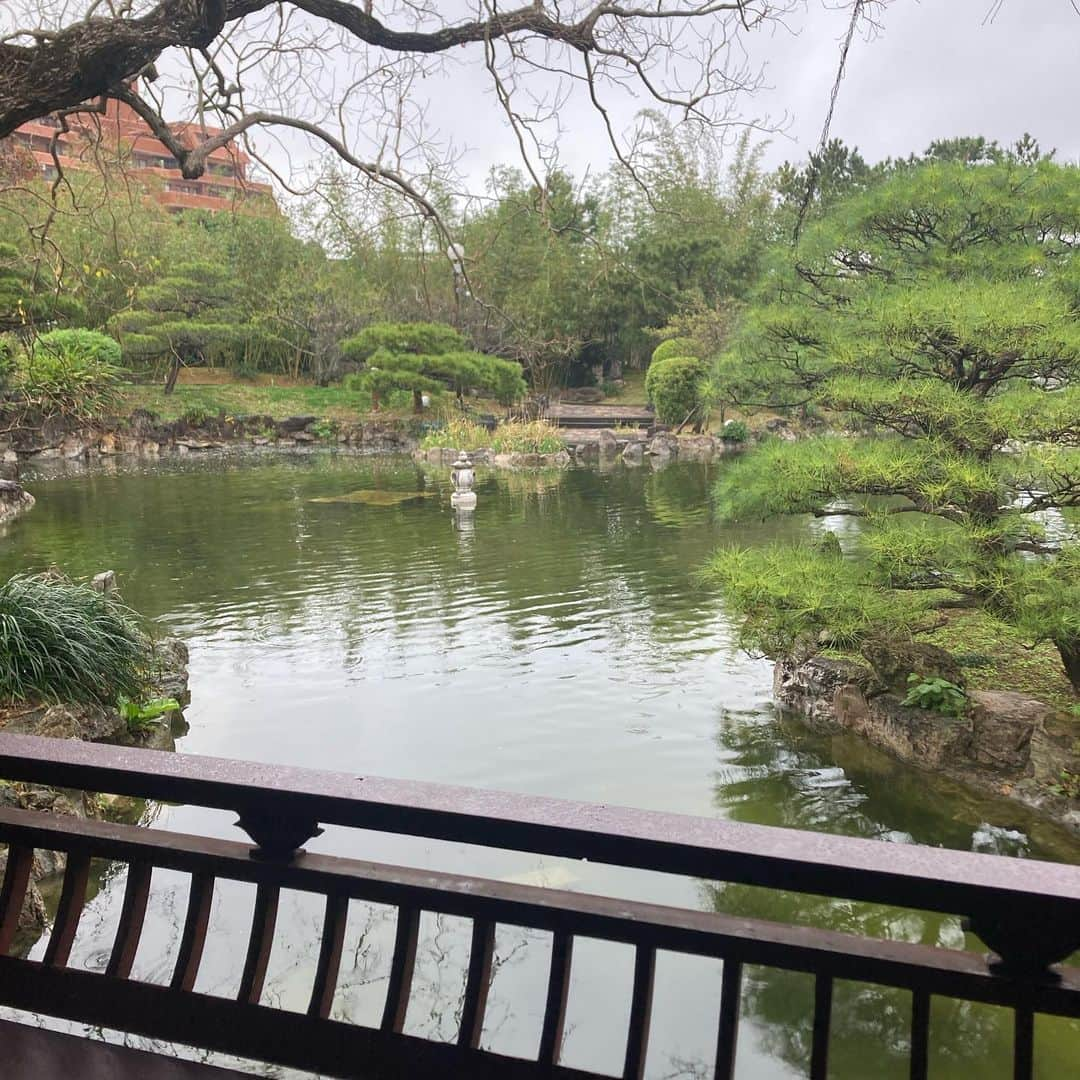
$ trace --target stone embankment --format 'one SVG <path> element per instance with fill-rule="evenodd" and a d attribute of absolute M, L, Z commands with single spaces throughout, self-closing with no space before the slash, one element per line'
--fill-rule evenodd
<path fill-rule="evenodd" d="M 743 449 L 743 444 L 706 435 L 676 435 L 664 433 L 650 437 L 643 431 L 631 434 L 619 433 L 610 429 L 570 429 L 563 433 L 566 449 L 546 454 L 530 454 L 526 453 L 496 454 L 484 448 L 467 451 L 475 464 L 506 468 L 523 468 L 566 467 L 573 461 L 580 463 L 621 461 L 631 466 L 642 465 L 647 459 L 657 467 L 674 460 L 708 462 Z M 461 450 L 449 448 L 416 449 L 413 454 L 415 460 L 443 467 L 451 467 Z"/>
<path fill-rule="evenodd" d="M 96 704 L 52 703 L 21 703 L 0 707 L 0 731 L 5 732 L 174 751 L 176 738 L 187 730 L 182 711 L 175 710 L 154 721 L 133 729 L 116 708 Z M 83 818 L 130 819 L 140 817 L 145 804 L 132 800 L 29 784 L 0 782 L 0 806 L 39 810 Z M 42 894 L 64 869 L 63 853 L 36 851 L 31 874 L 32 883 L 20 917 L 15 949 L 26 952 L 48 926 L 47 906 Z M 155 653 L 158 667 L 153 686 L 153 695 L 174 699 L 183 707 L 189 702 L 187 648 L 179 639 L 169 638 L 156 642 Z M 0 881 L 6 865 L 6 853 L 0 851 Z"/>
<path fill-rule="evenodd" d="M 417 445 L 407 420 L 372 420 L 338 423 L 314 416 L 296 416 L 278 420 L 268 416 L 210 417 L 196 421 L 183 418 L 167 422 L 150 412 L 138 409 L 123 420 L 90 426 L 78 424 L 69 418 L 53 417 L 12 430 L 0 444 L 0 451 L 6 462 L 27 459 L 79 459 L 125 455 L 155 456 L 262 447 L 284 449 L 329 446 L 364 454 L 409 452 Z"/>
<path fill-rule="evenodd" d="M 815 730 L 849 730 L 905 762 L 945 774 L 984 791 L 1017 799 L 1080 834 L 1080 800 L 1066 797 L 1062 789 L 1062 777 L 1080 776 L 1080 726 L 1074 718 L 1032 697 L 1009 691 L 968 691 L 969 708 L 962 717 L 948 717 L 929 710 L 906 707 L 899 694 L 882 690 L 871 670 L 857 663 L 818 656 L 802 660 L 792 658 L 779 661 L 774 668 L 774 693 L 781 706 L 798 714 Z"/>

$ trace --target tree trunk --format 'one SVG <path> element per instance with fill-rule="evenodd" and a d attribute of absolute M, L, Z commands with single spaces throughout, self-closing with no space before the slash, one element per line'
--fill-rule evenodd
<path fill-rule="evenodd" d="M 421 390 L 413 390 L 413 412 L 418 415 L 423 413 L 423 396 Z"/>
<path fill-rule="evenodd" d="M 1072 638 L 1054 641 L 1058 650 L 1067 675 L 1074 691 L 1080 694 L 1080 640 Z"/>
<path fill-rule="evenodd" d="M 171 395 L 175 389 L 181 364 L 179 355 L 174 353 L 171 359 L 170 367 L 166 379 L 164 389 L 165 395 Z"/>

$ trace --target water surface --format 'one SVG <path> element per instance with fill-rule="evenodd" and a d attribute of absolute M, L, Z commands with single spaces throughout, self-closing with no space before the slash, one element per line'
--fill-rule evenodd
<path fill-rule="evenodd" d="M 406 462 L 320 455 L 265 456 L 47 469 L 25 477 L 39 504 L 5 533 L 0 572 L 60 566 L 75 577 L 116 569 L 127 601 L 190 643 L 192 699 L 183 751 L 549 795 L 924 844 L 1071 860 L 1076 852 L 1057 832 L 1009 803 L 987 800 L 894 762 L 851 738 L 816 737 L 772 709 L 770 665 L 740 653 L 716 595 L 693 576 L 711 550 L 724 541 L 752 544 L 817 528 L 851 529 L 851 519 L 723 529 L 707 513 L 712 473 L 705 466 L 480 475 L 476 512 L 464 518 L 450 510 L 447 476 Z M 329 830 L 312 849 L 808 923 L 960 948 L 966 941 L 956 919 L 620 871 L 558 860 Z M 720 965 L 661 956 L 648 1075 L 697 1078 L 714 1053 Z M 610 1071 L 620 1068 L 632 969 L 630 950 L 585 941 L 577 949 L 564 1063 Z M 812 990 L 809 978 L 751 969 L 745 993 L 738 1074 L 756 1080 L 805 1075 Z M 843 984 L 836 993 L 832 1077 L 906 1077 L 909 995 Z M 510 1053 L 536 1052 L 551 941 L 544 934 L 502 930 L 484 1044 Z M 468 932 L 456 919 L 426 920 L 407 1030 L 446 1040 L 454 1036 L 468 953 Z M 933 1016 L 933 1078 L 1007 1077 L 1012 1027 L 1000 1011 L 939 1001 Z M 354 904 L 335 1016 L 371 1024 L 381 1011 L 394 926 L 392 911 Z M 305 1008 L 317 950 L 322 905 L 294 893 L 283 897 L 265 1001 Z M 237 988 L 253 898 L 246 886 L 219 884 L 199 990 L 226 995 Z M 158 871 L 136 976 L 165 982 L 177 947 L 187 882 Z M 124 877 L 109 868 L 83 919 L 73 963 L 103 967 L 119 912 Z M 1038 1027 L 1038 1076 L 1080 1076 L 1080 1027 L 1049 1020 Z M 229 817 L 194 807 L 156 808 L 153 826 L 236 837 Z M 338 500 L 373 490 L 417 497 Z"/>

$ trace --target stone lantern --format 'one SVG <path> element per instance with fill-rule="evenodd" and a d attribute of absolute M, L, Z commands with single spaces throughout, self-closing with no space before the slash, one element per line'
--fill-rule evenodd
<path fill-rule="evenodd" d="M 476 493 L 472 490 L 475 478 L 472 462 L 465 451 L 460 451 L 457 459 L 452 466 L 451 479 L 454 487 L 454 491 L 451 496 L 451 505 L 456 508 L 470 508 L 475 507 L 477 499 Z"/>

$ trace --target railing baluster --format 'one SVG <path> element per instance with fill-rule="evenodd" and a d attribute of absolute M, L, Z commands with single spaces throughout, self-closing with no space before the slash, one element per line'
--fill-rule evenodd
<path fill-rule="evenodd" d="M 1014 1038 L 1014 1063 L 1013 1072 L 1014 1080 L 1031 1080 L 1033 1074 L 1034 1052 L 1034 1013 L 1029 1007 L 1020 1006 L 1015 1009 Z"/>
<path fill-rule="evenodd" d="M 68 853 L 61 894 L 51 934 L 43 959 L 44 965 L 48 967 L 61 967 L 66 965 L 75 937 L 85 900 L 91 859 L 85 854 Z"/>
<path fill-rule="evenodd" d="M 557 1065 L 562 1044 L 570 982 L 573 946 L 573 937 L 567 932 L 558 932 L 553 935 L 551 961 L 538 1061 L 542 1065 Z"/>
<path fill-rule="evenodd" d="M 180 946 L 171 983 L 171 988 L 188 991 L 193 988 L 201 961 L 207 932 L 213 895 L 214 877 L 210 873 L 192 872 L 187 910 Z"/>
<path fill-rule="evenodd" d="M 639 944 L 636 949 L 634 976 L 627 1045 L 623 1073 L 624 1080 L 640 1080 L 644 1073 L 648 1043 L 655 970 L 655 948 Z"/>
<path fill-rule="evenodd" d="M 814 1009 L 810 1071 L 810 1080 L 827 1080 L 828 1057 L 832 1006 L 833 982 L 830 976 L 818 974 L 815 979 Z"/>
<path fill-rule="evenodd" d="M 329 894 L 326 899 L 326 903 L 319 957 L 308 1012 L 309 1016 L 325 1019 L 329 1016 L 336 988 L 347 922 L 349 900 L 347 896 L 339 894 Z"/>
<path fill-rule="evenodd" d="M 144 862 L 134 862 L 129 865 L 120 919 L 111 955 L 106 968 L 106 975 L 124 979 L 129 978 L 141 935 L 148 901 L 152 872 L 151 864 Z"/>
<path fill-rule="evenodd" d="M 914 990 L 912 996 L 911 1044 L 910 1059 L 910 1080 L 926 1080 L 928 1073 L 930 1006 L 930 993 L 924 990 Z"/>
<path fill-rule="evenodd" d="M 479 1045 L 483 1026 L 486 1003 L 491 981 L 495 934 L 495 923 L 474 918 L 468 971 L 458 1039 L 458 1044 L 475 1050 Z"/>
<path fill-rule="evenodd" d="M 34 848 L 8 845 L 7 862 L 3 884 L 0 888 L 0 957 L 7 954 L 17 932 L 19 919 L 27 892 L 34 855 Z"/>
<path fill-rule="evenodd" d="M 401 1032 L 404 1027 L 410 993 L 419 933 L 420 910 L 402 905 L 398 909 L 395 943 L 387 994 L 381 1026 L 383 1030 Z"/>
<path fill-rule="evenodd" d="M 257 1004 L 261 995 L 272 947 L 279 900 L 279 889 L 275 886 L 260 884 L 257 889 L 247 953 L 237 999 L 252 1004 Z"/>
<path fill-rule="evenodd" d="M 742 980 L 742 964 L 730 958 L 723 961 L 721 992 L 721 1000 L 715 1073 L 716 1080 L 731 1080 L 734 1075 L 741 996 Z"/>

